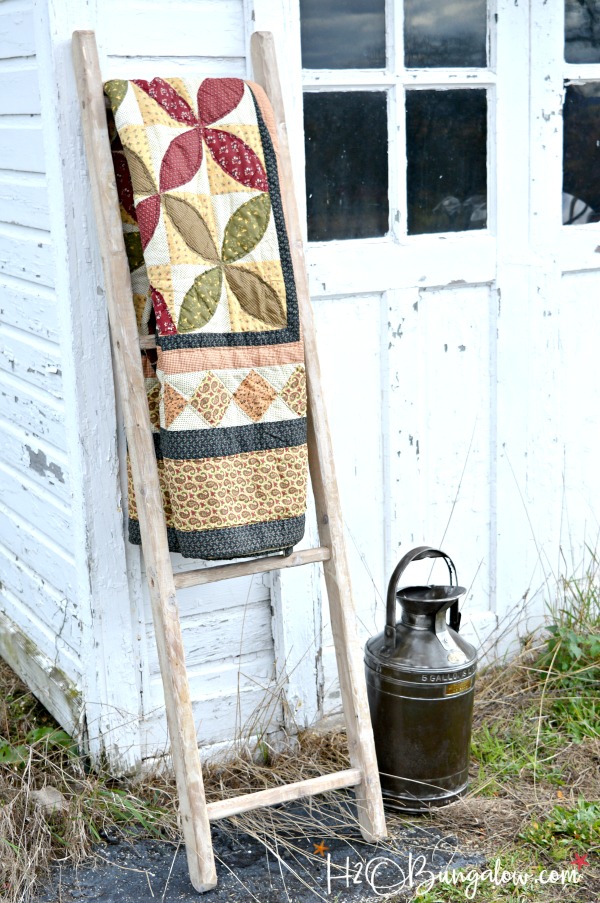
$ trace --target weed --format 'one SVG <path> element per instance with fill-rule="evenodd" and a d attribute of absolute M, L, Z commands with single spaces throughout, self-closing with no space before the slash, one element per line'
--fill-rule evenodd
<path fill-rule="evenodd" d="M 532 819 L 527 827 L 519 836 L 531 845 L 538 848 L 546 855 L 557 861 L 561 861 L 577 852 L 586 854 L 594 844 L 600 845 L 600 802 L 589 802 L 580 797 L 574 806 L 554 805 L 548 814 L 538 822 Z"/>

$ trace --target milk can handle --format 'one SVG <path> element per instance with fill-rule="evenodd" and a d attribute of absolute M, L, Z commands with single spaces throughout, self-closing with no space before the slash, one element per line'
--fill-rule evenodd
<path fill-rule="evenodd" d="M 419 546 L 405 554 L 396 567 L 391 577 L 388 589 L 387 598 L 386 623 L 385 632 L 386 637 L 395 639 L 396 615 L 396 599 L 397 585 L 401 576 L 408 565 L 414 561 L 430 558 L 441 557 L 445 559 L 450 578 L 450 585 L 459 585 L 455 566 L 451 558 L 445 552 L 426 546 Z M 449 626 L 458 632 L 461 618 L 458 607 L 458 599 L 450 606 L 450 617 Z"/>

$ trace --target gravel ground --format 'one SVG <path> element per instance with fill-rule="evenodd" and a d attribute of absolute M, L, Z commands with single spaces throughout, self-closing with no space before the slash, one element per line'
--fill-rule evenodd
<path fill-rule="evenodd" d="M 212 833 L 217 866 L 218 886 L 201 897 L 207 903 L 222 903 L 226 901 L 257 901 L 261 903 L 311 903 L 319 899 L 338 901 L 376 901 L 393 889 L 406 900 L 414 898 L 410 888 L 410 872 L 412 866 L 413 886 L 425 877 L 428 870 L 437 872 L 448 867 L 465 869 L 483 864 L 484 855 L 458 850 L 456 838 L 443 835 L 435 829 L 415 826 L 403 828 L 384 849 L 366 843 L 356 834 L 328 837 L 325 823 L 322 835 L 309 838 L 301 832 L 294 842 L 281 847 L 274 836 L 270 852 L 260 841 L 229 827 L 213 826 Z M 68 903 L 91 900 L 101 903 L 149 903 L 153 901 L 196 901 L 200 898 L 190 885 L 184 850 L 166 842 L 141 839 L 129 841 L 114 838 L 114 842 L 96 846 L 93 859 L 78 868 L 57 866 L 54 870 L 52 885 L 37 898 L 37 903 Z M 307 809 L 296 804 L 299 821 L 306 817 Z"/>

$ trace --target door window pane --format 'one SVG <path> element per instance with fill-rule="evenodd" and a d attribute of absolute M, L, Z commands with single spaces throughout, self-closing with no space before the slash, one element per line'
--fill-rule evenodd
<path fill-rule="evenodd" d="M 487 134 L 487 100 L 485 89 L 453 89 L 449 90 L 408 90 L 406 99 L 408 233 L 413 234 L 471 230 L 485 228 L 487 223 L 487 175 L 486 156 Z"/>
<path fill-rule="evenodd" d="M 600 0 L 565 0 L 565 61 L 571 63 L 593 63 L 600 62 Z"/>
<path fill-rule="evenodd" d="M 302 64 L 306 69 L 384 68 L 386 64 L 385 45 L 385 0 L 300 0 Z"/>
<path fill-rule="evenodd" d="M 486 0 L 453 0 L 447 3 L 436 0 L 404 0 L 405 21 L 404 25 L 405 47 L 405 65 L 410 68 L 433 67 L 485 67 L 487 63 L 486 45 L 487 41 L 487 27 Z"/>
<path fill-rule="evenodd" d="M 571 85 L 566 88 L 565 101 L 563 111 L 564 126 L 563 171 L 563 224 L 582 224 L 598 221 L 600 212 L 600 81 L 583 85 Z"/>
<path fill-rule="evenodd" d="M 388 161 L 387 94 L 381 91 L 304 93 L 304 107 L 308 232 L 308 241 L 318 241 L 382 236 L 387 233 L 389 216 L 388 197 Z"/>

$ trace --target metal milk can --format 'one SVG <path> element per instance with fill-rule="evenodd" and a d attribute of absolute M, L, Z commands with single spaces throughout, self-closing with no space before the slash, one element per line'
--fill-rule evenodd
<path fill-rule="evenodd" d="M 407 553 L 394 570 L 388 587 L 385 631 L 367 641 L 365 649 L 366 682 L 384 802 L 390 806 L 408 811 L 419 811 L 449 803 L 465 792 L 468 784 L 469 753 L 477 659 L 476 649 L 459 635 L 460 615 L 457 601 L 467 590 L 458 585 L 454 563 L 445 552 L 421 545 Z M 444 558 L 450 574 L 450 585 L 406 586 L 398 590 L 397 585 L 407 566 L 413 561 L 438 557 Z M 396 602 L 401 606 L 401 620 L 396 624 Z M 445 620 L 448 608 L 450 612 L 449 626 Z"/>

